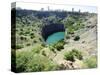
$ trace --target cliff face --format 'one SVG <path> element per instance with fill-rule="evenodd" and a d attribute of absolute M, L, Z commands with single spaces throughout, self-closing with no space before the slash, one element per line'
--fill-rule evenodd
<path fill-rule="evenodd" d="M 56 32 L 66 31 L 65 30 L 64 25 L 62 24 L 49 24 L 51 25 L 47 25 L 42 28 L 42 35 L 45 41 L 47 39 L 48 37 L 48 36 Z"/>

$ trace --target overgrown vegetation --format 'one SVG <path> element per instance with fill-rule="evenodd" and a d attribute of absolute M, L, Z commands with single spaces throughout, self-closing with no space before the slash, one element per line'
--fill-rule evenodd
<path fill-rule="evenodd" d="M 62 40 L 58 41 L 57 43 L 53 44 L 53 48 L 57 49 L 58 51 L 62 51 L 60 50 L 65 48 L 64 47 L 65 42 Z"/>
<path fill-rule="evenodd" d="M 67 21 L 64 22 L 65 26 L 67 29 L 67 33 L 70 34 L 74 34 L 74 32 L 84 27 L 84 24 L 82 24 L 82 19 L 80 19 L 81 17 L 73 15 L 74 16 L 68 16 L 67 20 L 65 19 Z"/>
<path fill-rule="evenodd" d="M 81 52 L 75 49 L 71 50 L 73 51 L 69 51 L 65 53 L 64 58 L 66 60 L 68 60 L 74 62 L 75 60 L 75 58 L 81 60 L 82 60 L 83 57 Z"/>
<path fill-rule="evenodd" d="M 17 53 L 16 58 L 17 58 L 16 61 L 16 71 L 19 72 L 28 72 L 26 71 L 31 72 L 43 71 L 54 70 L 55 70 L 59 67 L 55 64 L 57 63 L 54 63 L 54 62 L 50 60 L 46 57 L 44 55 L 40 55 L 38 52 L 38 54 L 34 53 L 34 52 L 32 49 L 31 51 L 27 51 L 17 52 L 16 55 Z"/>

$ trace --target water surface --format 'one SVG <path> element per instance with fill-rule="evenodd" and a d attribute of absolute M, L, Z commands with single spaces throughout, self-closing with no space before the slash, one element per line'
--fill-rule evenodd
<path fill-rule="evenodd" d="M 57 32 L 52 34 L 47 38 L 46 43 L 47 44 L 53 44 L 59 41 L 60 40 L 64 39 L 65 32 Z"/>

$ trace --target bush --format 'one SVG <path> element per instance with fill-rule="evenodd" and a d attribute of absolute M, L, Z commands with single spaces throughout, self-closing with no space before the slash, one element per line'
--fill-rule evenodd
<path fill-rule="evenodd" d="M 40 39 L 39 37 L 39 41 L 42 41 L 41 37 Z"/>
<path fill-rule="evenodd" d="M 30 36 L 31 39 L 35 38 L 35 36 Z"/>
<path fill-rule="evenodd" d="M 23 29 L 22 28 L 19 30 L 23 32 Z"/>
<path fill-rule="evenodd" d="M 28 30 L 24 33 L 25 35 L 30 34 L 30 31 Z"/>
<path fill-rule="evenodd" d="M 26 46 L 30 46 L 32 44 L 28 43 L 27 42 Z"/>
<path fill-rule="evenodd" d="M 33 47 L 32 51 L 35 53 L 40 53 L 40 52 L 43 47 L 39 44 L 35 45 L 35 47 Z"/>
<path fill-rule="evenodd" d="M 81 38 L 79 36 L 75 36 L 74 40 L 77 41 Z"/>
<path fill-rule="evenodd" d="M 73 26 L 69 26 L 71 27 L 68 27 L 68 32 L 67 30 L 68 34 L 74 34 L 74 30 L 75 31 Z"/>
<path fill-rule="evenodd" d="M 60 64 L 58 68 L 58 70 L 64 70 L 68 69 L 64 64 Z"/>
<path fill-rule="evenodd" d="M 63 44 L 59 43 L 55 45 L 55 48 L 59 51 L 62 49 L 64 49 Z"/>
<path fill-rule="evenodd" d="M 37 43 L 37 41 L 35 40 L 32 42 Z"/>
<path fill-rule="evenodd" d="M 64 49 L 64 44 L 66 43 L 62 40 L 59 41 L 53 45 L 53 48 L 55 48 L 59 51 L 62 49 Z"/>
<path fill-rule="evenodd" d="M 55 48 L 53 46 L 49 46 L 49 49 L 55 53 L 56 53 Z"/>
<path fill-rule="evenodd" d="M 35 38 L 35 37 L 34 33 L 30 33 L 30 37 L 31 39 Z"/>
<path fill-rule="evenodd" d="M 24 36 L 21 36 L 20 39 L 22 40 L 26 40 L 28 39 Z"/>
<path fill-rule="evenodd" d="M 29 56 L 30 58 L 30 52 L 16 52 L 16 72 L 25 72 L 26 71 L 27 63 L 30 59 Z"/>
<path fill-rule="evenodd" d="M 74 62 L 76 57 L 78 59 L 81 60 L 82 60 L 82 53 L 79 51 L 75 49 L 73 49 L 73 50 L 65 53 L 64 58 L 64 59 Z"/>
<path fill-rule="evenodd" d="M 34 33 L 30 33 L 30 36 L 34 36 Z"/>
<path fill-rule="evenodd" d="M 21 31 L 20 30 L 19 35 L 23 35 L 25 34 Z"/>
<path fill-rule="evenodd" d="M 57 65 L 52 61 L 50 60 L 46 57 L 39 54 L 37 54 L 32 51 L 19 51 L 21 52 L 17 52 L 16 55 L 16 71 L 19 72 L 35 72 L 42 71 L 55 70 L 57 69 Z"/>
<path fill-rule="evenodd" d="M 43 43 L 40 45 L 44 47 L 47 46 Z"/>
<path fill-rule="evenodd" d="M 29 64 L 28 67 L 27 71 L 35 72 L 42 71 L 44 69 L 44 65 L 43 65 L 39 63 L 32 63 L 34 64 Z"/>
<path fill-rule="evenodd" d="M 42 55 L 46 56 L 46 55 L 45 51 L 42 51 Z"/>
<path fill-rule="evenodd" d="M 97 66 L 97 57 L 96 56 L 92 56 L 88 58 L 83 61 L 87 68 L 96 68 Z"/>
<path fill-rule="evenodd" d="M 24 47 L 23 45 L 19 44 L 17 44 L 16 47 L 16 49 L 20 49 Z"/>

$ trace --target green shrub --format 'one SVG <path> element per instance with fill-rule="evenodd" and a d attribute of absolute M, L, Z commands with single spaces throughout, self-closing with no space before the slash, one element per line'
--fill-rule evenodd
<path fill-rule="evenodd" d="M 54 46 L 49 46 L 49 49 L 55 53 L 56 53 Z"/>
<path fill-rule="evenodd" d="M 21 72 L 34 71 L 42 71 L 40 70 L 42 65 L 41 64 L 40 59 L 38 58 L 44 59 L 38 55 L 40 54 L 36 55 L 38 54 L 36 54 L 32 51 L 19 51 L 21 52 L 16 52 L 16 70 L 17 72 Z M 40 64 L 41 66 L 39 66 Z M 38 64 L 39 64 L 39 65 L 38 66 Z"/>
<path fill-rule="evenodd" d="M 79 51 L 75 49 L 73 49 L 73 50 L 65 53 L 64 58 L 64 59 L 74 62 L 76 57 L 78 59 L 81 60 L 82 60 L 82 53 Z"/>
<path fill-rule="evenodd" d="M 40 45 L 44 47 L 47 46 L 43 43 Z"/>
<path fill-rule="evenodd" d="M 46 55 L 45 51 L 42 51 L 42 55 L 46 56 Z"/>
<path fill-rule="evenodd" d="M 29 37 L 32 39 L 36 37 L 34 36 Z"/>
<path fill-rule="evenodd" d="M 73 26 L 69 26 L 71 27 L 68 27 L 68 34 L 74 34 L 74 30 L 75 31 Z"/>
<path fill-rule="evenodd" d="M 29 63 L 28 68 L 26 71 L 36 72 L 41 71 L 44 69 L 44 65 L 43 65 L 39 63 L 32 63 L 34 64 L 30 64 Z"/>
<path fill-rule="evenodd" d="M 74 40 L 77 41 L 81 38 L 79 36 L 75 36 Z"/>
<path fill-rule="evenodd" d="M 65 21 L 65 27 L 67 28 L 71 26 L 75 23 L 75 19 L 71 16 L 70 15 L 67 19 L 67 21 Z"/>
<path fill-rule="evenodd" d="M 28 30 L 24 33 L 25 35 L 30 34 L 30 31 Z"/>
<path fill-rule="evenodd" d="M 42 55 L 34 53 L 33 51 L 20 51 L 16 53 L 16 71 L 19 72 L 34 72 L 43 71 L 56 70 L 57 69 L 57 65 L 52 61 L 50 60 L 46 57 Z"/>
<path fill-rule="evenodd" d="M 40 39 L 39 37 L 39 41 L 42 41 L 41 37 Z"/>
<path fill-rule="evenodd" d="M 16 47 L 16 49 L 20 49 L 24 47 L 23 45 L 19 44 L 17 44 Z"/>
<path fill-rule="evenodd" d="M 87 68 L 96 68 L 97 66 L 97 57 L 96 56 L 92 56 L 88 58 L 83 61 Z"/>
<path fill-rule="evenodd" d="M 35 38 L 35 37 L 34 33 L 30 33 L 30 37 L 31 39 Z"/>
<path fill-rule="evenodd" d="M 27 62 L 31 59 L 29 58 L 30 56 L 30 52 L 26 52 L 22 51 L 24 52 L 16 52 L 16 71 L 19 72 L 25 72 L 27 67 Z"/>
<path fill-rule="evenodd" d="M 66 43 L 62 40 L 59 41 L 52 46 L 57 49 L 59 51 L 62 49 L 64 49 L 64 44 Z"/>
<path fill-rule="evenodd" d="M 37 41 L 35 40 L 32 42 L 37 43 Z"/>
<path fill-rule="evenodd" d="M 24 36 L 21 36 L 20 39 L 22 40 L 26 40 L 28 39 Z"/>
<path fill-rule="evenodd" d="M 21 31 L 20 30 L 19 35 L 23 35 L 25 34 Z"/>
<path fill-rule="evenodd" d="M 30 33 L 30 36 L 34 36 L 34 33 Z"/>
<path fill-rule="evenodd" d="M 30 46 L 32 44 L 28 43 L 27 42 L 26 46 Z"/>
<path fill-rule="evenodd" d="M 23 32 L 23 29 L 22 28 L 19 30 Z"/>
<path fill-rule="evenodd" d="M 63 44 L 59 43 L 55 45 L 55 48 L 59 51 L 62 49 L 64 49 Z"/>
<path fill-rule="evenodd" d="M 40 53 L 40 52 L 43 47 L 44 46 L 42 46 L 39 44 L 38 44 L 34 46 L 32 50 L 34 53 Z"/>
<path fill-rule="evenodd" d="M 70 68 L 64 65 L 65 64 L 61 64 L 58 66 L 58 70 L 65 70 Z"/>

